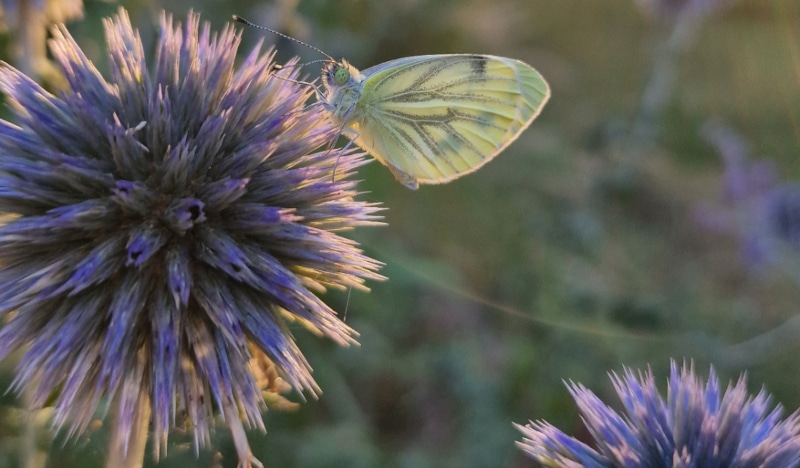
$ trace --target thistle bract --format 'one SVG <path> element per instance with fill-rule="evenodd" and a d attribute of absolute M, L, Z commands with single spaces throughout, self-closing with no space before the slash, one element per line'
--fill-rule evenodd
<path fill-rule="evenodd" d="M 191 13 L 184 27 L 163 14 L 154 62 L 147 64 L 141 41 L 123 9 L 118 16 L 105 22 L 110 68 L 108 81 L 95 69 L 63 26 L 54 29 L 50 48 L 68 81 L 67 89 L 54 96 L 10 66 L 0 67 L 0 84 L 14 113 L 13 123 L 0 120 L 0 211 L 5 213 L 0 231 L 0 312 L 9 320 L 0 333 L 0 357 L 27 346 L 18 368 L 15 387 L 29 387 L 33 406 L 40 409 L 54 396 L 54 425 L 78 433 L 85 429 L 102 399 L 107 399 L 117 416 L 117 432 L 127 437 L 140 409 L 151 406 L 156 455 L 166 446 L 168 430 L 183 418 L 189 421 L 199 446 L 208 442 L 212 414 L 219 411 L 236 435 L 243 425 L 262 428 L 263 398 L 253 363 L 268 357 L 283 378 L 298 391 L 317 392 L 309 367 L 287 327 L 287 319 L 296 320 L 341 344 L 352 343 L 354 334 L 316 294 L 327 288 L 363 287 L 364 279 L 378 279 L 379 263 L 363 255 L 354 241 L 339 236 L 338 231 L 379 222 L 374 204 L 355 200 L 357 183 L 347 178 L 365 161 L 360 153 L 325 150 L 337 134 L 319 107 L 305 105 L 312 90 L 295 82 L 299 67 L 274 68 L 271 54 L 253 50 L 238 68 L 234 64 L 239 37 L 230 26 L 215 35 Z"/>
<path fill-rule="evenodd" d="M 525 426 L 516 426 L 525 436 L 518 446 L 534 459 L 547 466 L 568 467 L 736 467 L 763 467 L 786 468 L 800 465 L 800 425 L 797 412 L 782 420 L 782 407 L 771 408 L 770 396 L 763 390 L 754 397 L 748 395 L 744 376 L 723 392 L 712 367 L 707 383 L 702 383 L 689 365 L 679 369 L 673 361 L 666 401 L 658 392 L 653 375 L 649 370 L 644 374 L 625 369 L 624 376 L 610 375 L 626 413 L 619 414 L 607 406 L 593 393 L 580 384 L 570 383 L 568 387 L 579 408 L 582 418 L 594 441 L 594 448 L 575 439 L 543 421 L 532 422 Z"/>

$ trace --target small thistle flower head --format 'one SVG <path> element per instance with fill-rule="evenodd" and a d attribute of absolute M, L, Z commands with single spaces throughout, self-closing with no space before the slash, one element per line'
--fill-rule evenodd
<path fill-rule="evenodd" d="M 748 143 L 733 130 L 716 122 L 710 122 L 703 126 L 702 136 L 718 151 L 724 166 L 720 204 L 702 203 L 695 209 L 694 218 L 698 225 L 711 231 L 735 236 L 740 240 L 742 256 L 746 265 L 752 270 L 758 272 L 769 266 L 782 266 L 797 265 L 800 260 L 800 183 L 779 181 L 774 163 L 767 159 L 751 161 Z M 791 267 L 786 270 L 795 273 L 797 268 Z"/>
<path fill-rule="evenodd" d="M 51 49 L 69 84 L 59 95 L 52 95 L 10 65 L 0 67 L 0 84 L 14 113 L 14 123 L 0 120 L 0 210 L 5 213 L 0 230 L 0 311 L 8 320 L 0 332 L 0 358 L 25 347 L 14 386 L 30 388 L 34 407 L 42 407 L 55 395 L 54 426 L 68 426 L 73 434 L 85 430 L 102 399 L 109 401 L 118 418 L 116 432 L 128 438 L 141 408 L 151 408 L 156 455 L 165 447 L 169 428 L 183 417 L 190 421 L 198 446 L 208 442 L 213 412 L 220 412 L 235 434 L 243 434 L 243 426 L 263 428 L 259 360 L 269 359 L 285 381 L 298 391 L 317 392 L 309 367 L 287 327 L 288 320 L 299 322 L 343 345 L 354 342 L 354 334 L 316 294 L 327 288 L 362 288 L 365 279 L 378 279 L 379 263 L 363 255 L 356 244 L 337 232 L 378 222 L 376 205 L 356 200 L 356 182 L 348 179 L 365 160 L 362 154 L 325 148 L 338 134 L 318 106 L 306 107 L 310 87 L 297 84 L 297 66 L 275 72 L 271 54 L 254 49 L 238 68 L 233 65 L 240 39 L 231 26 L 216 35 L 192 13 L 183 27 L 163 13 L 155 60 L 148 65 L 139 36 L 122 8 L 118 16 L 105 22 L 111 77 L 106 81 L 63 27 L 54 28 Z"/>
<path fill-rule="evenodd" d="M 517 445 L 532 458 L 546 466 L 559 467 L 715 467 L 750 466 L 786 468 L 800 465 L 800 421 L 797 411 L 784 420 L 780 405 L 771 409 L 771 399 L 764 390 L 754 397 L 748 395 L 744 376 L 723 392 L 712 367 L 706 384 L 696 376 L 692 365 L 680 368 L 672 361 L 667 398 L 663 399 L 658 392 L 652 372 L 640 373 L 627 368 L 622 377 L 612 373 L 611 378 L 626 414 L 619 414 L 607 406 L 593 393 L 580 384 L 569 383 L 568 387 L 579 408 L 584 422 L 594 440 L 594 448 L 567 435 L 544 421 L 532 422 L 525 426 L 516 425 L 525 437 Z"/>

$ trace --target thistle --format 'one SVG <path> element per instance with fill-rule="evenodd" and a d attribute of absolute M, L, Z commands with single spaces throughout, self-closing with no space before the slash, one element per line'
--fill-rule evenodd
<path fill-rule="evenodd" d="M 156 459 L 166 447 L 169 430 L 186 418 L 198 447 L 209 443 L 213 415 L 219 413 L 233 433 L 241 465 L 255 463 L 244 435 L 244 427 L 264 428 L 260 363 L 271 360 L 281 377 L 298 392 L 317 393 L 309 364 L 295 343 L 286 323 L 295 320 L 342 345 L 354 343 L 354 333 L 316 294 L 328 288 L 362 288 L 365 279 L 379 279 L 379 263 L 363 255 L 356 243 L 338 235 L 338 231 L 380 223 L 376 205 L 356 200 L 356 183 L 348 178 L 365 161 L 362 154 L 326 148 L 338 135 L 318 106 L 305 107 L 312 90 L 295 82 L 299 67 L 275 68 L 272 55 L 255 48 L 238 68 L 233 65 L 240 38 L 230 26 L 215 35 L 191 13 L 184 27 L 163 13 L 155 60 L 148 66 L 141 41 L 123 8 L 116 17 L 105 22 L 111 76 L 107 81 L 88 60 L 63 26 L 54 28 L 50 48 L 69 84 L 58 96 L 50 94 L 25 75 L 5 64 L 0 69 L 0 86 L 13 110 L 14 122 L 0 121 L 0 212 L 5 213 L 0 230 L 0 311 L 8 322 L 0 332 L 0 359 L 19 349 L 27 349 L 18 366 L 14 389 L 28 388 L 34 409 L 54 404 L 54 426 L 75 435 L 85 430 L 102 399 L 116 415 L 111 442 L 125 455 L 139 428 L 152 427 Z"/>
<path fill-rule="evenodd" d="M 763 389 L 755 398 L 748 395 L 744 376 L 722 394 L 718 379 L 712 367 L 707 383 L 703 384 L 694 374 L 693 366 L 683 366 L 680 370 L 673 360 L 666 402 L 659 394 L 651 370 L 643 374 L 626 368 L 623 378 L 612 372 L 611 379 L 627 414 L 619 414 L 608 407 L 593 393 L 580 384 L 569 383 L 568 387 L 580 410 L 584 423 L 594 439 L 594 448 L 570 437 L 544 421 L 531 422 L 526 426 L 515 425 L 525 436 L 518 446 L 532 458 L 546 466 L 561 467 L 730 467 L 734 466 L 787 468 L 800 465 L 800 423 L 797 412 L 782 420 L 782 408 L 777 406 L 771 410 L 771 398 Z"/>
<path fill-rule="evenodd" d="M 800 183 L 780 181 L 774 161 L 768 159 L 752 160 L 749 147 L 746 140 L 728 127 L 713 121 L 703 126 L 702 136 L 718 151 L 723 163 L 722 194 L 718 203 L 702 203 L 695 209 L 694 218 L 701 227 L 718 233 L 731 235 L 739 239 L 742 257 L 747 267 L 756 272 L 762 271 L 767 267 L 776 267 L 791 275 L 796 281 L 800 281 L 800 271 L 797 267 L 800 262 Z"/>

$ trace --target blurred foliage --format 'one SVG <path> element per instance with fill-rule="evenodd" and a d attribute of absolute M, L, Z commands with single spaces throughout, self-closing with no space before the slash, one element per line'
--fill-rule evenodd
<path fill-rule="evenodd" d="M 772 158 L 784 180 L 800 178 L 797 147 L 800 142 L 800 7 L 794 0 L 742 1 L 704 21 L 675 59 L 675 83 L 653 123 L 652 139 L 642 142 L 630 137 L 640 113 L 642 96 L 673 25 L 644 16 L 633 1 L 461 0 L 232 0 L 153 0 L 106 2 L 87 0 L 84 19 L 70 24 L 70 30 L 102 71 L 104 62 L 101 19 L 124 5 L 150 45 L 161 7 L 181 18 L 192 8 L 220 29 L 233 13 L 291 34 L 361 68 L 402 56 L 461 52 L 488 53 L 518 58 L 535 66 L 550 82 L 554 95 L 538 120 L 502 156 L 475 174 L 446 185 L 408 191 L 377 163 L 362 170 L 367 199 L 385 203 L 387 228 L 352 233 L 373 256 L 385 262 L 386 283 L 371 284 L 372 292 L 331 292 L 325 297 L 361 335 L 361 346 L 342 350 L 297 328 L 298 339 L 324 392 L 320 399 L 307 401 L 295 412 L 269 411 L 265 416 L 269 434 L 250 433 L 254 454 L 268 467 L 457 467 L 534 466 L 513 445 L 521 437 L 510 423 L 544 418 L 568 433 L 581 434 L 581 424 L 562 380 L 580 381 L 607 401 L 615 401 L 605 372 L 650 365 L 664 385 L 670 358 L 695 360 L 700 370 L 714 363 L 723 381 L 748 371 L 752 392 L 763 384 L 791 411 L 800 405 L 800 365 L 795 358 L 795 330 L 756 355 L 737 354 L 737 344 L 758 339 L 796 315 L 799 283 L 777 270 L 750 271 L 740 257 L 738 238 L 702 231 L 691 217 L 695 205 L 721 196 L 723 164 L 698 131 L 711 118 L 725 122 L 748 140 L 755 156 Z M 100 424 L 72 444 L 57 435 L 48 456 L 48 467 L 102 467 L 105 430 Z M 157 467 L 235 466 L 231 437 L 219 430 L 214 441 L 220 453 L 202 452 L 197 460 L 188 434 L 174 434 L 168 456 Z M 0 467 L 17 466 L 14 441 L 20 437 L 18 403 L 7 395 L 0 402 Z M 305 61 L 321 59 L 314 52 L 290 42 L 277 41 L 281 61 L 299 53 Z M 244 28 L 245 50 L 259 39 L 276 42 L 261 31 Z M 0 384 L 10 383 L 12 363 L 6 362 Z"/>

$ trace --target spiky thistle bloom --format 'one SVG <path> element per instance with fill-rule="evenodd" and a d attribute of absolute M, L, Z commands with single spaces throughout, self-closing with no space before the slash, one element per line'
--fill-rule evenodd
<path fill-rule="evenodd" d="M 376 205 L 356 200 L 356 182 L 347 179 L 365 160 L 362 154 L 325 148 L 338 135 L 318 106 L 305 107 L 310 88 L 276 76 L 271 54 L 254 49 L 238 68 L 233 65 L 240 38 L 230 26 L 215 35 L 191 13 L 184 28 L 163 13 L 155 60 L 147 65 L 141 41 L 122 8 L 118 16 L 105 22 L 110 68 L 108 81 L 95 69 L 63 26 L 54 29 L 51 50 L 68 80 L 68 88 L 56 97 L 7 64 L 0 69 L 0 84 L 14 113 L 14 123 L 0 120 L 0 211 L 7 214 L 0 229 L 0 310 L 9 320 L 0 333 L 0 358 L 26 346 L 14 386 L 31 388 L 33 407 L 40 408 L 54 395 L 54 425 L 78 434 L 85 429 L 102 399 L 108 400 L 117 416 L 116 430 L 124 447 L 146 409 L 151 406 L 156 455 L 166 447 L 168 430 L 183 414 L 190 423 L 198 446 L 208 442 L 212 416 L 217 410 L 237 437 L 245 426 L 262 428 L 263 400 L 255 364 L 264 356 L 273 362 L 282 377 L 298 391 L 317 392 L 309 367 L 288 329 L 287 319 L 297 320 L 342 345 L 354 342 L 354 334 L 316 294 L 327 288 L 363 287 L 364 279 L 378 279 L 379 263 L 363 255 L 355 242 L 339 236 L 338 231 L 379 223 Z M 247 442 L 237 439 L 240 459 L 249 456 Z M 298 67 L 288 67 L 277 73 L 296 80 Z"/>
<path fill-rule="evenodd" d="M 713 366 L 706 384 L 696 376 L 692 365 L 684 365 L 680 370 L 673 360 L 666 402 L 659 394 L 651 371 L 637 373 L 626 367 L 623 378 L 612 372 L 611 379 L 627 414 L 619 414 L 607 406 L 593 393 L 581 385 L 570 382 L 568 387 L 579 408 L 583 420 L 596 444 L 593 448 L 567 435 L 544 421 L 531 422 L 526 426 L 516 425 L 525 437 L 517 445 L 534 459 L 547 466 L 560 467 L 756 467 L 789 468 L 800 464 L 800 417 L 797 412 L 782 420 L 782 409 L 779 405 L 771 409 L 771 398 L 763 389 L 755 398 L 748 395 L 744 376 L 722 393 Z"/>

